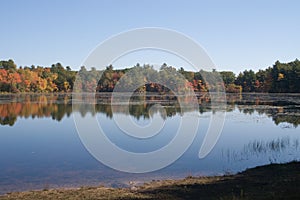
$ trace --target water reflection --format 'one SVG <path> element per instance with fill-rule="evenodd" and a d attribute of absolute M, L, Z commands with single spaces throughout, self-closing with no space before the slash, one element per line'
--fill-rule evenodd
<path fill-rule="evenodd" d="M 70 116 L 72 112 L 72 108 L 70 103 L 70 99 L 71 99 L 70 95 L 6 95 L 0 97 L 0 125 L 8 125 L 13 126 L 17 120 L 18 117 L 25 118 L 41 118 L 46 117 L 51 118 L 54 120 L 60 121 L 64 116 Z"/>
<path fill-rule="evenodd" d="M 199 117 L 201 121 L 197 135 L 194 142 L 181 158 L 167 168 L 153 173 L 138 175 L 116 172 L 97 162 L 86 150 L 77 134 L 71 114 L 77 112 L 84 116 L 91 113 L 97 117 L 102 129 L 106 132 L 109 139 L 121 148 L 133 152 L 149 152 L 160 148 L 167 144 L 174 136 L 179 125 L 180 116 L 186 114 L 181 111 L 177 97 L 170 95 L 166 96 L 154 94 L 136 94 L 130 98 L 129 110 L 122 100 L 122 95 L 117 103 L 111 104 L 111 93 L 96 94 L 96 98 L 90 94 L 83 94 L 76 96 L 69 94 L 32 94 L 0 95 L 0 123 L 6 126 L 1 126 L 0 153 L 1 160 L 0 167 L 0 194 L 15 190 L 42 189 L 46 183 L 52 187 L 77 187 L 81 185 L 98 185 L 102 183 L 111 186 L 127 184 L 129 180 L 135 180 L 148 181 L 154 179 L 182 178 L 188 175 L 215 175 L 229 171 L 234 173 L 249 168 L 273 162 L 287 162 L 300 159 L 299 151 L 300 147 L 299 122 L 300 122 L 299 94 L 227 94 L 227 116 L 224 128 L 221 136 L 212 152 L 204 159 L 198 159 L 199 150 L 209 125 L 211 113 L 219 111 L 218 105 L 211 106 L 208 93 L 197 94 L 199 105 Z M 115 115 L 130 116 L 135 118 L 139 125 L 144 125 L 149 122 L 148 118 L 158 110 L 150 109 L 155 103 L 163 106 L 166 112 L 160 116 L 166 120 L 165 129 L 151 140 L 138 140 L 123 133 L 111 118 Z"/>
<path fill-rule="evenodd" d="M 172 95 L 144 94 L 136 94 L 131 97 L 129 108 L 122 102 L 122 98 L 118 100 L 118 104 L 111 104 L 111 93 L 96 94 L 96 98 L 91 98 L 91 94 L 80 95 L 79 99 L 73 99 L 73 102 L 78 105 L 72 107 L 72 94 L 34 94 L 0 95 L 0 125 L 6 125 L 13 126 L 19 117 L 24 118 L 50 118 L 59 121 L 66 116 L 69 117 L 73 111 L 80 112 L 83 117 L 90 111 L 94 116 L 97 113 L 104 113 L 107 117 L 112 118 L 114 113 L 120 113 L 133 116 L 137 119 L 141 118 L 145 119 L 149 118 L 149 110 L 153 105 L 158 104 L 162 105 L 166 111 L 166 115 L 162 118 L 175 116 L 178 113 L 182 113 L 176 96 Z M 227 94 L 227 106 L 226 111 L 231 112 L 236 109 L 245 114 L 252 114 L 256 112 L 260 115 L 265 114 L 272 119 L 276 125 L 281 124 L 283 128 L 297 127 L 300 123 L 300 95 L 292 94 L 240 94 Z M 211 106 L 208 93 L 197 94 L 199 105 L 199 112 L 201 113 L 218 111 L 220 108 Z M 123 94 L 127 96 L 132 94 Z M 88 102 L 93 100 L 97 102 Z M 190 100 L 186 99 L 187 103 Z"/>

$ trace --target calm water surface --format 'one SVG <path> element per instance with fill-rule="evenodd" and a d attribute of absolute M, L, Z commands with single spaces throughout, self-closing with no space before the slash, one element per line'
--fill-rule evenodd
<path fill-rule="evenodd" d="M 133 97 L 128 112 L 123 103 L 110 105 L 110 94 L 102 94 L 97 96 L 97 103 L 92 111 L 72 108 L 72 95 L 54 94 L 47 95 L 0 95 L 0 194 L 12 191 L 50 188 L 55 187 L 77 187 L 81 185 L 105 185 L 115 187 L 127 186 L 130 181 L 142 182 L 156 179 L 181 178 L 191 175 L 197 176 L 204 175 L 217 175 L 227 173 L 235 173 L 253 167 L 270 163 L 282 163 L 300 159 L 300 94 L 227 94 L 226 119 L 222 133 L 215 147 L 205 159 L 198 159 L 198 153 L 209 124 L 211 115 L 219 111 L 217 107 L 213 108 L 210 106 L 208 93 L 199 95 L 199 112 L 200 124 L 197 135 L 193 143 L 180 159 L 171 165 L 159 171 L 142 174 L 131 174 L 116 171 L 105 166 L 92 157 L 82 144 L 76 131 L 72 113 L 77 112 L 83 116 L 92 114 L 96 117 L 110 140 L 121 148 L 134 152 L 147 152 L 156 150 L 166 145 L 175 135 L 178 128 L 180 119 L 185 113 L 180 113 L 180 108 L 174 96 L 140 95 Z M 159 103 L 165 108 L 165 112 L 154 111 L 154 115 L 159 115 L 164 121 L 165 125 L 161 132 L 148 140 L 136 140 L 122 132 L 114 122 L 113 115 L 126 118 L 130 117 L 138 124 L 142 126 L 150 123 L 149 109 L 152 105 Z"/>

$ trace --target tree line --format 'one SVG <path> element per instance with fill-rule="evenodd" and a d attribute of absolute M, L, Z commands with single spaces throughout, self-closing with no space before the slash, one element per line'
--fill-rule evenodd
<path fill-rule="evenodd" d="M 245 70 L 237 75 L 230 71 L 218 71 L 224 81 L 212 85 L 205 81 L 204 77 L 208 77 L 218 72 L 214 69 L 210 72 L 202 70 L 196 72 L 183 70 L 184 68 L 177 69 L 164 63 L 159 70 L 154 69 L 152 65 L 136 65 L 131 68 L 119 69 L 115 69 L 110 65 L 104 71 L 99 71 L 94 68 L 87 70 L 83 65 L 79 71 L 72 70 L 69 66 L 64 67 L 59 63 L 54 64 L 49 67 L 35 66 L 27 67 L 18 67 L 12 59 L 5 61 L 0 61 L 0 92 L 16 93 L 27 92 L 49 93 L 54 92 L 72 92 L 76 78 L 82 80 L 76 82 L 78 84 L 75 88 L 80 88 L 84 91 L 111 92 L 118 86 L 118 88 L 128 89 L 133 86 L 138 86 L 137 90 L 141 92 L 145 91 L 154 92 L 167 92 L 171 89 L 165 86 L 177 85 L 179 90 L 184 90 L 189 88 L 196 92 L 205 92 L 214 90 L 218 87 L 225 87 L 226 92 L 243 92 L 300 93 L 300 62 L 298 59 L 288 63 L 282 63 L 278 61 L 271 67 L 254 72 L 253 70 Z"/>
<path fill-rule="evenodd" d="M 51 65 L 51 67 L 34 66 L 28 67 L 21 67 L 17 68 L 17 65 L 11 59 L 7 61 L 0 61 L 0 91 L 3 92 L 15 93 L 24 92 L 66 92 L 71 91 L 74 83 L 77 72 L 73 71 L 68 66 L 65 68 L 59 63 Z"/>

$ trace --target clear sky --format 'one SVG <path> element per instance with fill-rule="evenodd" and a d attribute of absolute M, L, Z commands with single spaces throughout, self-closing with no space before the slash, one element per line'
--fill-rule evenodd
<path fill-rule="evenodd" d="M 0 36 L 0 60 L 12 58 L 20 66 L 40 65 L 47 66 L 60 61 L 64 66 L 69 65 L 72 69 L 77 69 L 92 50 L 101 42 L 111 36 L 130 29 L 145 27 L 161 27 L 178 31 L 192 38 L 204 48 L 216 65 L 218 70 L 231 70 L 237 72 L 250 68 L 255 70 L 270 66 L 277 60 L 284 62 L 300 59 L 300 1 L 294 0 L 264 0 L 238 1 L 228 0 L 222 1 L 210 0 L 204 1 L 172 0 L 61 0 L 0 0 L 1 13 L 0 20 L 1 27 Z"/>

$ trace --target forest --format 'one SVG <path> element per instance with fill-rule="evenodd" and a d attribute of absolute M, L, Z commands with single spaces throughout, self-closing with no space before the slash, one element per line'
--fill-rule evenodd
<path fill-rule="evenodd" d="M 76 83 L 86 91 L 92 91 L 96 88 L 96 92 L 113 92 L 117 84 L 124 88 L 130 88 L 131 86 L 142 85 L 136 90 L 151 92 L 165 92 L 170 90 L 165 85 L 172 85 L 177 84 L 183 89 L 189 88 L 196 92 L 205 92 L 216 89 L 215 87 L 224 86 L 227 92 L 233 93 L 248 92 L 281 93 L 300 93 L 300 62 L 298 59 L 288 63 L 282 63 L 277 61 L 270 67 L 255 72 L 251 69 L 243 71 L 236 75 L 231 71 L 218 71 L 224 81 L 211 85 L 205 82 L 204 76 L 208 76 L 217 72 L 215 69 L 210 72 L 201 70 L 196 72 L 192 71 L 185 71 L 182 67 L 177 69 L 164 63 L 158 71 L 152 67 L 154 66 L 137 64 L 131 68 L 119 69 L 114 69 L 111 65 L 106 67 L 105 71 L 97 71 L 95 67 L 88 70 L 83 65 L 78 72 L 73 70 L 68 66 L 64 67 L 59 62 L 48 67 L 38 66 L 22 67 L 18 67 L 12 59 L 0 61 L 0 93 L 28 93 L 32 92 L 37 93 L 68 92 L 72 92 L 77 75 L 79 74 L 82 80 Z M 133 73 L 134 80 L 123 76 L 128 72 Z M 150 80 L 145 79 L 145 73 L 153 78 Z M 184 78 L 178 78 L 178 72 Z"/>

